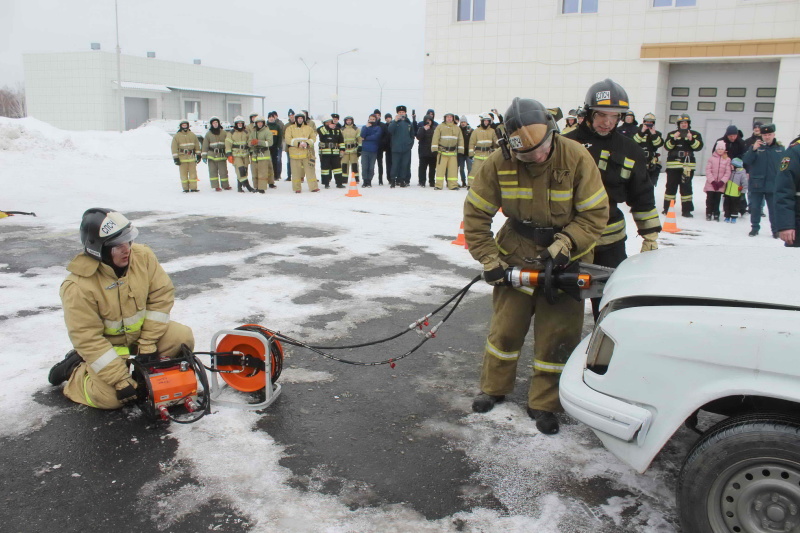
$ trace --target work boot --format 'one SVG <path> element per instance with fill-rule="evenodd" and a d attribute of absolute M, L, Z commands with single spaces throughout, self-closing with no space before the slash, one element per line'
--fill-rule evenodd
<path fill-rule="evenodd" d="M 80 363 L 82 359 L 76 350 L 71 350 L 66 355 L 64 359 L 52 367 L 48 376 L 48 381 L 55 386 L 59 385 L 68 379 L 74 370 Z"/>
<path fill-rule="evenodd" d="M 548 435 L 552 435 L 559 432 L 559 423 L 554 413 L 546 411 L 533 409 L 528 406 L 527 412 L 530 417 L 535 420 L 537 429 L 542 433 Z"/>
<path fill-rule="evenodd" d="M 492 410 L 495 404 L 503 402 L 505 397 L 504 395 L 490 395 L 483 393 L 481 393 L 473 399 L 472 410 L 477 413 L 484 413 Z"/>
<path fill-rule="evenodd" d="M 684 212 L 683 214 L 682 212 L 682 217 L 687 218 L 693 218 L 693 214 L 690 212 Z"/>
<path fill-rule="evenodd" d="M 278 187 L 274 184 L 269 184 L 269 188 L 274 189 Z"/>
<path fill-rule="evenodd" d="M 778 239 L 779 237 L 779 233 L 777 232 L 773 232 L 772 235 L 773 239 Z"/>
<path fill-rule="evenodd" d="M 715 214 L 714 217 L 714 221 L 719 222 L 720 220 L 720 216 L 719 214 Z"/>
<path fill-rule="evenodd" d="M 757 229 L 752 229 L 749 233 L 748 235 L 751 237 L 757 236 L 759 232 L 759 230 Z"/>
<path fill-rule="evenodd" d="M 712 219 L 712 215 L 710 214 L 706 214 L 706 219 L 707 221 L 711 221 Z"/>
<path fill-rule="evenodd" d="M 257 192 L 263 194 L 265 194 L 265 190 L 261 189 L 257 189 Z"/>

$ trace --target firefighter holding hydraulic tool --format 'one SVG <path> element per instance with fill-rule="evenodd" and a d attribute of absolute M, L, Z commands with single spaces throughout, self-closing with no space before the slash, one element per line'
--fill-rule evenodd
<path fill-rule="evenodd" d="M 560 270 L 575 261 L 591 262 L 594 248 L 608 220 L 609 204 L 599 171 L 590 154 L 580 144 L 559 136 L 554 116 L 537 100 L 515 98 L 506 115 L 504 126 L 497 128 L 501 149 L 489 156 L 476 176 L 464 205 L 464 231 L 470 254 L 484 266 L 484 280 L 495 286 L 493 296 L 493 315 L 485 348 L 480 383 L 481 392 L 471 405 L 475 412 L 487 412 L 513 390 L 519 356 L 534 314 L 534 371 L 528 395 L 527 411 L 542 433 L 553 434 L 560 430 L 554 413 L 562 411 L 558 394 L 558 382 L 566 359 L 580 340 L 585 304 L 564 294 L 547 297 L 545 290 L 505 285 L 505 270 L 509 266 Z M 507 218 L 495 241 L 491 229 L 492 219 L 501 207 Z"/>
<path fill-rule="evenodd" d="M 169 314 L 174 302 L 174 286 L 149 246 L 133 243 L 139 232 L 122 213 L 104 208 L 91 208 L 84 213 L 80 228 L 80 235 L 84 251 L 72 260 L 67 267 L 69 273 L 60 290 L 67 330 L 74 349 L 50 370 L 49 381 L 55 386 L 67 381 L 63 394 L 75 402 L 102 409 L 116 409 L 137 398 L 137 384 L 130 374 L 127 359 L 133 355 L 175 357 L 184 343 L 190 350 L 195 346 L 191 328 L 170 320 Z"/>

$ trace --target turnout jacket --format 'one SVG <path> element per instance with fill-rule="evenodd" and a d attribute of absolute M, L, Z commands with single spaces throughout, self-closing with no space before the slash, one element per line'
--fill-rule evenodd
<path fill-rule="evenodd" d="M 654 187 L 647 174 L 647 163 L 644 152 L 633 140 L 614 131 L 610 135 L 602 136 L 596 134 L 585 122 L 567 136 L 581 144 L 588 150 L 600 172 L 604 186 L 609 198 L 609 217 L 597 246 L 599 250 L 627 238 L 625 216 L 617 205 L 624 202 L 629 206 L 640 235 L 661 232 L 661 225 L 655 205 Z"/>
<path fill-rule="evenodd" d="M 250 149 L 252 157 L 254 161 L 267 160 L 271 160 L 269 149 L 273 144 L 273 133 L 266 125 L 261 128 L 254 127 L 250 133 L 248 140 L 248 145 Z M 257 143 L 255 146 L 251 144 L 254 139 Z"/>
<path fill-rule="evenodd" d="M 436 127 L 431 144 L 431 152 L 438 152 L 442 155 L 451 156 L 455 156 L 457 153 L 464 154 L 464 140 L 461 128 L 457 124 L 441 123 Z"/>
<path fill-rule="evenodd" d="M 164 334 L 170 321 L 169 315 L 174 303 L 174 286 L 150 248 L 142 244 L 132 244 L 129 263 L 126 274 L 118 278 L 113 268 L 82 253 L 76 256 L 66 268 L 70 273 L 61 285 L 60 292 L 68 334 L 75 349 L 102 381 L 112 386 L 129 376 L 125 360 L 128 354 L 118 354 L 114 347 L 128 347 L 138 343 L 139 353 L 154 353 L 156 343 Z"/>
<path fill-rule="evenodd" d="M 207 158 L 213 161 L 224 161 L 226 158 L 226 152 L 228 151 L 226 147 L 226 142 L 228 134 L 224 129 L 220 128 L 216 134 L 212 129 L 209 129 L 203 141 L 201 157 Z"/>
<path fill-rule="evenodd" d="M 181 163 L 196 163 L 196 154 L 201 152 L 201 146 L 197 137 L 192 131 L 178 131 L 173 137 L 172 144 L 172 155 L 173 159 L 179 159 Z"/>
<path fill-rule="evenodd" d="M 780 171 L 776 179 L 775 202 L 775 211 L 776 231 L 791 229 L 800 230 L 800 144 L 795 144 L 787 150 L 780 162 Z"/>
<path fill-rule="evenodd" d="M 313 144 L 316 140 L 316 133 L 312 127 L 307 124 L 300 126 L 296 124 L 290 124 L 285 131 L 285 137 L 286 151 L 288 152 L 290 159 L 304 159 L 309 158 L 313 159 Z M 307 142 L 308 148 L 300 148 L 300 142 Z"/>
<path fill-rule="evenodd" d="M 338 127 L 329 128 L 324 124 L 317 129 L 317 133 L 319 142 L 319 155 L 338 155 L 340 151 L 345 151 L 345 143 L 342 130 Z"/>
<path fill-rule="evenodd" d="M 552 151 L 549 160 L 540 164 L 523 163 L 514 157 L 505 161 L 501 150 L 494 151 L 481 166 L 464 202 L 464 232 L 470 254 L 484 265 L 501 256 L 510 266 L 528 266 L 525 259 L 538 257 L 547 247 L 523 235 L 516 227 L 523 222 L 527 227 L 554 228 L 570 237 L 573 243 L 571 258 L 576 260 L 592 252 L 608 220 L 608 198 L 597 167 L 588 152 L 575 142 L 554 134 Z M 491 229 L 492 219 L 501 207 L 508 219 L 494 240 Z"/>
<path fill-rule="evenodd" d="M 701 134 L 693 129 L 682 130 L 678 129 L 669 133 L 665 142 L 665 147 L 668 152 L 666 166 L 667 169 L 695 169 L 696 165 L 695 152 L 701 151 L 704 145 Z M 692 136 L 691 142 L 684 137 L 684 132 L 689 132 Z"/>
<path fill-rule="evenodd" d="M 474 157 L 479 160 L 485 160 L 498 146 L 498 141 L 495 128 L 480 126 L 472 132 L 468 144 L 469 148 L 468 153 L 469 157 Z"/>
<path fill-rule="evenodd" d="M 362 146 L 362 140 L 360 130 L 354 125 L 350 126 L 346 125 L 341 130 L 341 134 L 343 138 L 343 143 L 346 154 L 353 154 L 357 153 L 357 149 Z"/>
<path fill-rule="evenodd" d="M 643 133 L 640 127 L 632 138 L 645 153 L 645 156 L 649 166 L 656 164 L 656 156 L 659 149 L 663 146 L 664 142 L 663 137 L 661 132 L 657 130 L 654 134 L 649 131 Z"/>
<path fill-rule="evenodd" d="M 242 130 L 235 130 L 225 139 L 226 151 L 226 155 L 236 157 L 248 157 L 250 152 L 248 143 L 249 139 L 249 133 L 244 129 Z"/>

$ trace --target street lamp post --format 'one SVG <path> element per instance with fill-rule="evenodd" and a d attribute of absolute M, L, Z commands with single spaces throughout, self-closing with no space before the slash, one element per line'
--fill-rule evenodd
<path fill-rule="evenodd" d="M 337 114 L 339 111 L 338 105 L 339 101 L 339 57 L 346 54 L 353 52 L 357 52 L 359 48 L 354 48 L 354 49 L 343 52 L 337 55 L 336 62 L 336 97 L 334 109 Z"/>
<path fill-rule="evenodd" d="M 380 88 L 380 92 L 379 103 L 378 109 L 382 109 L 382 96 L 383 88 L 386 82 L 382 83 L 376 76 L 376 81 L 377 81 Z"/>
<path fill-rule="evenodd" d="M 308 87 L 307 91 L 308 97 L 307 110 L 311 110 L 310 102 L 311 88 L 311 70 L 317 63 L 315 62 L 310 68 L 302 57 L 300 59 L 308 70 Z M 305 118 L 308 120 L 308 117 Z"/>
<path fill-rule="evenodd" d="M 124 115 L 123 106 L 123 98 L 121 82 L 121 50 L 119 42 L 118 6 L 117 0 L 115 0 L 115 13 L 116 35 L 116 50 L 117 68 L 118 108 L 118 125 L 120 133 L 124 131 L 123 119 Z"/>

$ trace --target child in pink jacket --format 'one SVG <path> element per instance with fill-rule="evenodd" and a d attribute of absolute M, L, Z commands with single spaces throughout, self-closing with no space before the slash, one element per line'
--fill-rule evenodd
<path fill-rule="evenodd" d="M 725 189 L 725 185 L 731 174 L 731 162 L 727 154 L 724 141 L 721 140 L 716 142 L 714 154 L 709 159 L 706 165 L 706 182 L 704 188 L 707 196 L 706 201 L 706 220 L 711 220 L 713 215 L 714 220 L 719 222 L 720 218 L 720 200 Z"/>

